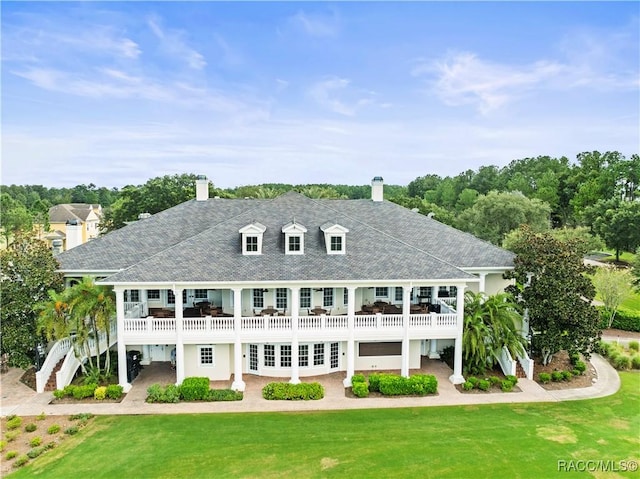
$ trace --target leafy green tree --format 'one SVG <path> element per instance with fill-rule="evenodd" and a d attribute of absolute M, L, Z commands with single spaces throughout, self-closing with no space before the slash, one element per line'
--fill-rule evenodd
<path fill-rule="evenodd" d="M 469 188 L 465 188 L 458 196 L 458 200 L 456 204 L 456 209 L 460 211 L 465 210 L 472 207 L 475 203 L 479 195 L 478 191 Z"/>
<path fill-rule="evenodd" d="M 590 252 L 601 251 L 605 246 L 603 241 L 597 236 L 592 235 L 589 228 L 582 226 L 573 228 L 567 227 L 549 230 L 548 233 L 554 238 L 565 243 L 571 242 L 580 250 L 581 254 L 585 255 Z M 513 251 L 515 246 L 522 240 L 523 233 L 523 229 L 516 229 L 507 234 L 502 244 L 503 248 Z"/>
<path fill-rule="evenodd" d="M 1 202 L 0 217 L 0 226 L 5 241 L 5 245 L 9 245 L 13 236 L 21 232 L 30 232 L 33 226 L 32 217 L 26 207 L 20 202 L 14 199 L 6 193 L 2 193 L 0 201 Z"/>
<path fill-rule="evenodd" d="M 548 205 L 536 199 L 529 199 L 519 192 L 507 193 L 501 193 L 494 191 L 486 195 L 480 196 L 472 207 L 461 213 L 458 219 L 458 226 L 462 229 L 468 231 L 481 238 L 498 245 L 502 243 L 504 236 L 521 225 L 527 225 L 535 231 L 544 231 L 549 229 L 549 219 L 550 209 Z"/>
<path fill-rule="evenodd" d="M 578 165 L 572 169 L 572 173 L 569 182 L 575 187 L 575 193 L 570 202 L 577 216 L 580 218 L 586 208 L 593 206 L 601 200 L 607 200 L 618 196 L 616 191 L 619 189 L 620 169 L 625 160 L 623 156 L 617 151 L 601 153 L 597 151 L 580 153 L 577 157 Z"/>
<path fill-rule="evenodd" d="M 607 201 L 601 200 L 593 207 L 587 211 L 587 215 L 591 220 L 592 228 L 596 234 L 602 237 L 607 246 L 616 250 L 616 261 L 619 261 L 620 251 L 634 251 L 640 244 L 640 202 L 635 201 L 631 202 L 626 202 L 615 199 Z"/>
<path fill-rule="evenodd" d="M 483 374 L 494 366 L 503 347 L 507 347 L 513 358 L 523 353 L 526 341 L 520 332 L 522 321 L 516 305 L 511 294 L 501 293 L 491 296 L 482 293 L 466 292 L 465 297 L 465 305 L 463 338 L 462 343 L 465 374 Z"/>
<path fill-rule="evenodd" d="M 410 197 L 414 197 L 423 198 L 426 192 L 431 191 L 435 191 L 439 184 L 442 180 L 440 176 L 434 174 L 431 174 L 416 178 L 407 185 L 407 195 Z"/>
<path fill-rule="evenodd" d="M 556 353 L 561 350 L 581 353 L 588 357 L 600 337 L 598 312 L 592 304 L 596 292 L 590 278 L 584 275 L 592 270 L 585 265 L 583 260 L 584 248 L 575 241 L 562 242 L 547 233 L 536 233 L 524 226 L 520 242 L 513 247 L 516 254 L 514 270 L 507 273 L 504 277 L 515 279 L 516 284 L 506 288 L 517 300 L 523 310 L 527 311 L 532 338 L 532 346 L 535 353 L 541 358 L 542 364 L 548 364 Z"/>
<path fill-rule="evenodd" d="M 598 267 L 593 279 L 593 283 L 597 293 L 604 305 L 604 309 L 608 323 L 610 329 L 620 305 L 632 294 L 631 288 L 632 278 L 630 271 L 609 266 Z"/>
<path fill-rule="evenodd" d="M 36 330 L 37 313 L 36 306 L 38 302 L 48 299 L 48 290 L 61 291 L 63 286 L 63 276 L 55 271 L 60 267 L 46 243 L 28 236 L 19 234 L 8 248 L 0 251 L 0 280 L 1 302 L 0 315 L 1 353 L 8 353 L 11 365 L 26 368 L 33 363 L 35 345 L 40 341 L 41 337 Z"/>
<path fill-rule="evenodd" d="M 341 198 L 338 192 L 332 188 L 328 186 L 314 185 L 308 185 L 301 188 L 296 188 L 298 192 L 310 198 L 319 199 L 337 199 Z"/>
<path fill-rule="evenodd" d="M 633 284 L 640 293 L 640 247 L 638 247 L 635 253 L 635 257 L 631 266 L 632 266 L 631 272 L 634 277 Z"/>

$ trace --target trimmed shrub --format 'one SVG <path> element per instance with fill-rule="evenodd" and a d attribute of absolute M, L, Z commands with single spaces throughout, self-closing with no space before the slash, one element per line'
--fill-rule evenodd
<path fill-rule="evenodd" d="M 583 374 L 579 371 L 575 369 L 574 368 L 571 372 L 573 376 L 579 376 Z"/>
<path fill-rule="evenodd" d="M 56 443 L 55 441 L 51 441 L 44 446 L 46 450 L 48 450 L 52 449 L 56 447 Z"/>
<path fill-rule="evenodd" d="M 6 427 L 8 430 L 12 430 L 16 429 L 20 427 L 22 423 L 22 419 L 18 416 L 14 416 L 13 418 L 8 419 L 6 423 Z"/>
<path fill-rule="evenodd" d="M 473 383 L 467 380 L 462 385 L 462 389 L 466 391 L 469 391 L 473 389 L 474 387 Z"/>
<path fill-rule="evenodd" d="M 4 450 L 7 444 L 7 441 L 5 440 L 0 440 L 0 452 Z"/>
<path fill-rule="evenodd" d="M 164 387 L 158 384 L 154 384 L 147 389 L 147 395 L 146 401 L 152 403 L 175 403 L 179 402 L 181 395 L 181 387 L 171 384 L 167 385 Z"/>
<path fill-rule="evenodd" d="M 239 391 L 235 391 L 230 389 L 212 389 L 208 392 L 206 400 L 209 401 L 238 401 L 243 399 L 243 393 Z"/>
<path fill-rule="evenodd" d="M 507 379 L 506 379 L 502 381 L 501 382 L 501 390 L 504 392 L 510 392 L 513 390 L 514 384 L 513 382 Z"/>
<path fill-rule="evenodd" d="M 61 399 L 66 396 L 65 391 L 60 389 L 57 389 L 53 391 L 53 394 L 56 399 Z"/>
<path fill-rule="evenodd" d="M 8 442 L 13 442 L 20 433 L 20 431 L 18 430 L 15 430 L 11 431 L 7 431 L 5 434 L 5 438 L 7 441 Z"/>
<path fill-rule="evenodd" d="M 13 450 L 14 451 L 8 451 L 6 455 L 5 456 L 6 459 L 9 460 L 15 458 L 17 455 L 18 454 L 17 451 Z"/>
<path fill-rule="evenodd" d="M 597 343 L 596 350 L 600 354 L 604 357 L 608 357 L 610 353 L 611 345 L 608 343 L 604 341 L 599 341 L 599 343 Z"/>
<path fill-rule="evenodd" d="M 568 381 L 569 381 L 572 379 L 573 375 L 570 371 L 562 371 L 563 380 Z"/>
<path fill-rule="evenodd" d="M 580 357 L 579 353 L 574 352 L 569 354 L 569 359 L 572 365 L 575 365 L 577 361 L 581 360 L 580 359 Z"/>
<path fill-rule="evenodd" d="M 32 459 L 34 459 L 42 454 L 46 449 L 43 445 L 39 447 L 35 447 L 31 449 L 27 452 L 27 456 Z"/>
<path fill-rule="evenodd" d="M 472 376 L 467 379 L 471 384 L 472 384 L 474 388 L 477 387 L 478 384 L 480 380 L 476 377 Z"/>
<path fill-rule="evenodd" d="M 36 430 L 37 429 L 37 425 L 33 423 L 30 423 L 26 425 L 24 429 L 27 432 L 32 432 Z"/>
<path fill-rule="evenodd" d="M 66 428 L 64 432 L 65 434 L 69 435 L 73 435 L 77 434 L 79 430 L 78 426 L 71 426 L 67 428 Z"/>
<path fill-rule="evenodd" d="M 322 399 L 324 396 L 324 389 L 321 384 L 316 382 L 312 383 L 304 383 L 294 384 L 283 382 L 273 382 L 266 385 L 262 390 L 263 399 L 271 400 L 313 400 Z"/>
<path fill-rule="evenodd" d="M 78 413 L 80 414 L 76 414 L 69 416 L 69 419 L 73 421 L 78 420 L 87 422 L 86 421 L 94 417 L 95 416 L 91 413 Z"/>
<path fill-rule="evenodd" d="M 36 447 L 41 445 L 42 441 L 41 437 L 37 436 L 37 437 L 32 438 L 29 443 L 30 446 L 32 447 Z"/>
<path fill-rule="evenodd" d="M 355 396 L 360 397 L 360 398 L 369 396 L 369 388 L 366 382 L 352 382 L 352 391 Z"/>
<path fill-rule="evenodd" d="M 365 382 L 366 380 L 364 374 L 358 373 L 359 374 L 354 374 L 352 377 L 352 383 Z"/>
<path fill-rule="evenodd" d="M 380 385 L 380 379 L 383 375 L 379 373 L 374 373 L 370 375 L 369 375 L 368 379 L 369 383 L 369 391 L 372 392 L 379 392 L 380 390 L 379 383 Z"/>
<path fill-rule="evenodd" d="M 551 381 L 551 374 L 547 373 L 540 373 L 539 376 L 539 381 L 544 384 L 545 384 Z"/>
<path fill-rule="evenodd" d="M 121 398 L 123 395 L 123 388 L 121 385 L 117 384 L 109 384 L 106 388 L 106 397 L 113 400 L 117 400 Z"/>
<path fill-rule="evenodd" d="M 624 309 L 619 309 L 616 313 L 611 328 L 627 331 L 640 332 L 640 311 L 635 311 Z"/>
<path fill-rule="evenodd" d="M 518 382 L 518 380 L 517 376 L 513 375 L 507 375 L 506 378 L 506 380 L 510 381 L 514 387 Z"/>
<path fill-rule="evenodd" d="M 14 463 L 13 462 L 13 467 L 16 468 L 22 467 L 24 465 L 29 461 L 29 457 L 27 455 L 23 455 L 19 457 L 18 457 Z"/>
<path fill-rule="evenodd" d="M 52 424 L 47 430 L 48 434 L 55 434 L 59 432 L 60 430 L 60 426 L 57 424 Z"/>
<path fill-rule="evenodd" d="M 623 354 L 617 356 L 616 357 L 613 361 L 613 365 L 615 369 L 621 370 L 625 370 L 630 368 L 631 366 L 631 359 L 630 357 Z"/>
<path fill-rule="evenodd" d="M 640 351 L 640 342 L 633 340 L 631 342 L 630 340 L 628 347 L 629 349 L 637 352 Z"/>
<path fill-rule="evenodd" d="M 210 379 L 206 377 L 186 377 L 180 387 L 181 398 L 186 401 L 194 401 L 203 400 L 208 396 Z"/>
<path fill-rule="evenodd" d="M 489 390 L 491 385 L 490 381 L 485 379 L 480 379 L 482 380 L 479 380 L 477 385 L 478 389 L 482 390 L 483 391 L 487 391 Z"/>
<path fill-rule="evenodd" d="M 551 373 L 551 377 L 552 381 L 557 382 L 562 381 L 563 379 L 563 375 L 561 371 L 554 371 Z"/>
<path fill-rule="evenodd" d="M 106 386 L 100 386 L 95 389 L 94 394 L 94 398 L 97 400 L 104 400 L 106 397 L 106 390 L 107 390 Z"/>
<path fill-rule="evenodd" d="M 633 355 L 631 359 L 631 365 L 633 369 L 640 369 L 640 355 Z"/>
<path fill-rule="evenodd" d="M 422 395 L 433 394 L 437 393 L 437 380 L 435 376 L 431 375 L 418 374 L 409 377 L 408 379 L 411 392 L 409 394 Z"/>
<path fill-rule="evenodd" d="M 73 389 L 72 395 L 74 398 L 79 400 L 92 397 L 97 386 L 98 385 L 92 384 L 85 385 L 77 386 Z"/>
<path fill-rule="evenodd" d="M 37 421 L 41 421 L 45 419 L 46 418 L 46 414 L 43 412 L 41 412 L 36 418 Z"/>
<path fill-rule="evenodd" d="M 497 386 L 501 384 L 502 380 L 496 376 L 492 376 L 488 378 L 490 382 L 491 386 Z"/>
<path fill-rule="evenodd" d="M 585 372 L 587 368 L 587 366 L 585 362 L 579 360 L 574 363 L 574 369 L 578 371 L 581 374 Z"/>

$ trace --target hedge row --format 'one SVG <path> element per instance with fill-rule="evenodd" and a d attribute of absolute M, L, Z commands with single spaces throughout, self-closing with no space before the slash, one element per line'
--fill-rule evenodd
<path fill-rule="evenodd" d="M 367 385 L 363 374 L 355 374 L 352 378 L 352 393 L 358 397 L 364 397 L 368 396 L 370 391 L 382 393 L 384 395 L 394 396 L 401 395 L 416 395 L 421 396 L 437 393 L 437 378 L 433 375 L 426 375 L 420 374 L 411 376 L 408 378 L 395 374 L 379 373 L 374 373 L 369 376 Z"/>
<path fill-rule="evenodd" d="M 183 380 L 182 384 L 178 386 L 171 384 L 164 386 L 156 383 L 150 386 L 147 390 L 147 396 L 146 401 L 150 403 L 176 403 L 181 400 L 188 401 L 237 401 L 243 399 L 243 393 L 228 389 L 209 389 L 209 378 L 205 377 L 188 377 Z"/>
<path fill-rule="evenodd" d="M 263 387 L 262 392 L 263 398 L 269 400 L 316 400 L 324 398 L 324 389 L 322 385 L 316 382 L 310 383 L 305 383 L 293 384 L 286 382 L 272 382 Z"/>
<path fill-rule="evenodd" d="M 623 330 L 625 331 L 640 332 L 640 311 L 636 311 L 624 309 L 621 309 L 616 312 L 611 328 Z M 598 307 L 601 322 L 600 326 L 604 329 L 608 328 L 608 317 L 603 307 Z"/>
<path fill-rule="evenodd" d="M 67 397 L 72 397 L 76 399 L 81 399 L 93 397 L 97 400 L 103 400 L 106 398 L 114 400 L 120 399 L 123 395 L 123 387 L 117 384 L 111 384 L 107 386 L 103 386 L 99 387 L 95 384 L 90 384 L 86 385 L 68 385 L 63 388 L 65 389 L 56 389 L 53 393 L 55 398 L 60 399 Z"/>

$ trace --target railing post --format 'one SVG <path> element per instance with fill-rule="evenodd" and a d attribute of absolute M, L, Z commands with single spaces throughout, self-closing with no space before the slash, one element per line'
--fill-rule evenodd
<path fill-rule="evenodd" d="M 183 301 L 183 288 L 174 288 L 175 306 L 175 321 L 176 343 L 176 385 L 180 385 L 183 381 L 185 376 L 185 361 L 184 354 L 183 331 L 183 310 L 184 306 Z"/>
<path fill-rule="evenodd" d="M 409 377 L 410 348 L 409 331 L 410 305 L 410 294 L 412 287 L 411 285 L 405 285 L 403 288 L 403 311 L 402 315 L 403 319 L 403 332 L 402 351 L 401 372 L 401 376 L 405 377 Z"/>
<path fill-rule="evenodd" d="M 300 383 L 299 374 L 299 353 L 298 330 L 299 300 L 299 287 L 290 287 L 291 295 L 291 306 L 292 314 L 291 319 L 292 339 L 291 343 L 292 355 L 292 366 L 290 383 L 295 384 Z"/>
<path fill-rule="evenodd" d="M 355 324 L 355 287 L 349 285 L 348 290 L 348 330 L 347 353 L 347 373 L 343 383 L 345 387 L 352 387 L 352 380 L 355 370 Z"/>

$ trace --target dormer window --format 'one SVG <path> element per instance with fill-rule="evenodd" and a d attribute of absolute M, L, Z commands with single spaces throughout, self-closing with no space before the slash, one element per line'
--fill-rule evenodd
<path fill-rule="evenodd" d="M 346 235 L 349 231 L 347 228 L 333 222 L 329 222 L 321 226 L 321 230 L 323 231 L 325 238 L 325 243 L 327 250 L 327 254 L 345 254 L 346 248 Z"/>
<path fill-rule="evenodd" d="M 282 231 L 285 235 L 285 254 L 289 254 L 293 255 L 300 254 L 304 254 L 304 234 L 308 231 L 303 225 L 299 224 L 294 221 L 282 227 Z"/>
<path fill-rule="evenodd" d="M 239 232 L 242 237 L 242 249 L 243 255 L 258 255 L 262 254 L 262 245 L 263 235 L 266 227 L 258 222 L 254 222 L 240 229 Z"/>

